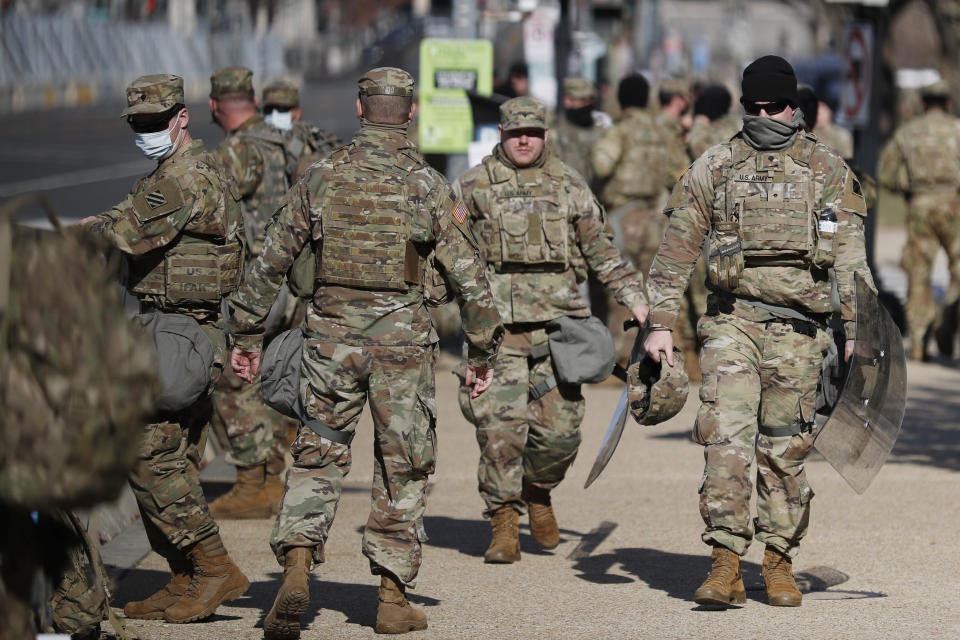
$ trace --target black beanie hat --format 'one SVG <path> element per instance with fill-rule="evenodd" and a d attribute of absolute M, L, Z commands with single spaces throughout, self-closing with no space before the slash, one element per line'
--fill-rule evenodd
<path fill-rule="evenodd" d="M 818 114 L 819 100 L 817 96 L 811 87 L 807 85 L 801 85 L 798 90 L 798 95 L 799 99 L 798 106 L 802 111 L 805 126 L 809 132 L 815 128 Z"/>
<path fill-rule="evenodd" d="M 703 89 L 694 104 L 694 115 L 704 115 L 708 117 L 710 121 L 714 121 L 728 113 L 731 105 L 732 99 L 730 92 L 722 85 L 709 85 Z"/>
<path fill-rule="evenodd" d="M 784 59 L 778 56 L 768 55 L 758 59 L 746 67 L 743 73 L 741 104 L 756 102 L 775 101 L 783 100 L 795 107 L 798 105 L 797 80 L 792 66 Z"/>
<path fill-rule="evenodd" d="M 645 108 L 647 105 L 649 97 L 649 84 L 645 78 L 640 74 L 634 73 L 623 78 L 620 83 L 618 89 L 618 99 L 619 103 L 622 108 L 632 107 Z"/>

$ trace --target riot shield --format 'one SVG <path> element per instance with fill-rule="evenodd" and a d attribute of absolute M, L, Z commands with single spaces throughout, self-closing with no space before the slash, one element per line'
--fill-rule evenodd
<path fill-rule="evenodd" d="M 815 439 L 815 446 L 857 493 L 863 493 L 886 460 L 894 445 L 902 424 L 906 399 L 906 368 L 901 334 L 887 310 L 880 304 L 876 295 L 858 274 L 855 278 L 857 309 L 857 332 L 854 353 L 850 360 L 846 379 L 835 407 Z"/>

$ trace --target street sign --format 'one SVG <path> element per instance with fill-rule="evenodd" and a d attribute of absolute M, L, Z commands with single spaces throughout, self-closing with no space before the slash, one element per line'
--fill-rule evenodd
<path fill-rule="evenodd" d="M 871 83 L 874 49 L 874 36 L 872 24 L 862 22 L 850 22 L 845 27 L 842 50 L 843 60 L 843 80 L 841 86 L 841 106 L 838 121 L 843 124 L 864 127 L 869 123 L 871 95 L 872 88 Z"/>
<path fill-rule="evenodd" d="M 473 116 L 466 90 L 488 97 L 493 91 L 493 51 L 491 42 L 484 39 L 442 39 L 428 38 L 421 42 L 420 55 L 419 146 L 424 153 L 466 153 L 474 135 Z"/>

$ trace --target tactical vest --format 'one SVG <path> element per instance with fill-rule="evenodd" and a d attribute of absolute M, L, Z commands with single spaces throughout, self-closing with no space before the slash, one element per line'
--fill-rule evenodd
<path fill-rule="evenodd" d="M 418 160 L 401 152 L 396 166 L 364 167 L 362 157 L 351 157 L 351 147 L 344 147 L 333 154 L 332 159 L 336 169 L 327 173 L 325 189 L 319 205 L 323 237 L 319 247 L 316 279 L 324 284 L 366 289 L 404 292 L 420 287 L 422 266 L 421 257 L 411 238 L 415 209 L 409 198 L 408 174 L 422 167 Z M 356 164 L 359 171 L 351 169 L 350 164 Z"/>
<path fill-rule="evenodd" d="M 956 126 L 952 117 L 927 117 L 909 130 L 910 134 L 906 139 L 897 138 L 906 164 L 907 182 L 904 191 L 913 191 L 933 187 L 942 187 L 955 188 L 960 185 L 960 149 L 958 143 Z"/>
<path fill-rule="evenodd" d="M 306 157 L 313 161 L 309 164 L 327 157 L 341 144 L 339 138 L 314 126 L 298 122 L 293 124 L 292 130 L 284 136 L 284 150 L 286 161 L 285 168 L 288 184 L 293 184 L 303 172 Z"/>
<path fill-rule="evenodd" d="M 223 187 L 224 209 L 215 221 L 191 221 L 173 243 L 142 256 L 131 259 L 128 288 L 135 296 L 153 295 L 162 297 L 165 307 L 175 307 L 181 304 L 217 307 L 221 299 L 236 290 L 243 268 L 243 218 L 240 207 L 240 197 L 236 184 L 207 153 L 202 157 L 188 159 L 195 164 L 191 170 L 202 175 L 213 185 Z M 153 183 L 145 181 L 139 186 L 138 192 L 144 192 Z"/>
<path fill-rule="evenodd" d="M 608 203 L 624 199 L 644 199 L 659 196 L 667 185 L 666 175 L 668 160 L 667 139 L 654 125 L 649 116 L 642 118 L 638 117 L 628 118 L 618 125 L 619 130 L 623 135 L 621 144 L 622 154 L 612 176 L 603 189 L 603 200 Z"/>
<path fill-rule="evenodd" d="M 571 241 L 566 211 L 561 205 L 563 165 L 550 157 L 542 168 L 514 170 L 502 164 L 491 155 L 482 160 L 491 185 L 489 218 L 479 220 L 478 231 L 486 247 L 486 261 L 498 272 L 562 272 L 571 267 Z"/>
<path fill-rule="evenodd" d="M 812 264 L 817 246 L 817 187 L 810 160 L 816 148 L 815 139 L 801 134 L 790 148 L 782 151 L 755 151 L 738 137 L 731 142 L 732 157 L 720 170 L 721 179 L 715 184 L 708 268 L 711 283 L 722 290 L 735 290 L 744 266 L 784 266 L 805 267 Z M 818 255 L 818 266 L 832 266 L 832 256 Z"/>
<path fill-rule="evenodd" d="M 265 229 L 290 186 L 287 171 L 287 159 L 285 150 L 283 133 L 266 125 L 257 125 L 235 133 L 238 138 L 252 143 L 261 154 L 263 163 L 261 180 L 255 192 L 242 201 L 244 222 L 249 253 L 252 257 L 258 254 L 265 234 Z"/>

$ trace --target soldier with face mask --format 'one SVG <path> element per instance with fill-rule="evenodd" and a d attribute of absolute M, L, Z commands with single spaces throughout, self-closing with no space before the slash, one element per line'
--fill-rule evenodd
<path fill-rule="evenodd" d="M 189 114 L 184 105 L 183 78 L 161 74 L 140 77 L 127 88 L 127 107 L 122 113 L 132 128 L 138 149 L 159 163 L 154 171 L 139 180 L 126 198 L 110 210 L 79 222 L 126 254 L 128 269 L 127 288 L 140 302 L 142 321 L 162 315 L 193 318 L 213 353 L 212 387 L 226 362 L 226 341 L 220 323 L 221 301 L 236 288 L 242 271 L 244 231 L 237 186 L 200 140 L 193 140 L 188 130 Z M 228 555 L 200 487 L 198 473 L 199 451 L 212 410 L 206 391 L 184 409 L 159 412 L 154 421 L 145 427 L 138 459 L 130 480 L 152 549 L 167 560 L 172 575 L 169 584 L 145 600 L 126 604 L 123 611 L 127 617 L 182 623 L 209 617 L 222 602 L 233 600 L 248 590 L 249 582 Z"/>
<path fill-rule="evenodd" d="M 212 74 L 209 104 L 213 120 L 224 129 L 227 137 L 216 149 L 217 156 L 240 188 L 247 243 L 247 258 L 250 262 L 258 253 L 269 221 L 290 184 L 288 165 L 294 166 L 299 158 L 288 160 L 285 143 L 288 135 L 269 124 L 257 113 L 251 71 L 243 67 L 227 67 Z M 214 394 L 214 421 L 220 433 L 226 435 L 229 448 L 226 460 L 237 467 L 237 481 L 229 492 L 213 501 L 209 507 L 216 517 L 230 519 L 265 518 L 277 513 L 283 490 L 284 458 L 287 440 L 284 436 L 296 424 L 263 403 L 259 382 L 246 386 L 228 367 Z M 286 292 L 275 313 L 283 318 L 272 329 L 272 334 L 284 327 L 295 312 L 292 297 Z M 268 113 L 275 122 L 278 117 L 274 108 Z"/>
<path fill-rule="evenodd" d="M 710 148 L 686 171 L 674 189 L 667 210 L 669 223 L 648 277 L 651 329 L 644 346 L 650 358 L 673 365 L 673 336 L 683 291 L 708 238 L 708 309 L 698 326 L 701 371 L 700 408 L 692 436 L 704 447 L 705 467 L 700 489 L 700 511 L 706 527 L 701 539 L 712 547 L 712 570 L 693 597 L 698 604 L 724 606 L 746 602 L 739 564 L 755 535 L 765 546 L 762 573 L 771 606 L 800 606 L 802 598 L 792 574 L 792 561 L 807 530 L 812 492 L 805 475 L 804 462 L 814 442 L 814 408 L 822 362 L 832 340 L 825 330 L 829 315 L 839 313 L 845 325 L 847 360 L 852 353 L 856 331 L 855 274 L 875 290 L 865 256 L 864 235 L 865 204 L 858 181 L 837 153 L 802 131 L 795 72 L 785 59 L 766 55 L 746 67 L 742 81 L 743 129 L 735 138 Z M 757 518 L 750 518 L 751 464 L 757 463 Z"/>
<path fill-rule="evenodd" d="M 329 156 L 334 149 L 342 145 L 342 141 L 336 134 L 324 130 L 316 126 L 302 121 L 302 112 L 298 87 L 289 81 L 278 80 L 264 88 L 262 94 L 264 121 L 283 132 L 286 137 L 284 145 L 287 161 L 286 171 L 291 184 L 313 163 Z"/>
<path fill-rule="evenodd" d="M 484 516 L 491 518 L 492 540 L 484 556 L 487 563 L 511 563 L 520 560 L 518 517 L 529 509 L 531 530 L 536 544 L 547 550 L 559 545 L 559 532 L 550 497 L 551 490 L 561 482 L 577 454 L 585 404 L 579 385 L 558 381 L 548 344 L 548 323 L 562 317 L 589 318 L 590 310 L 577 289 L 590 271 L 641 324 L 648 312 L 641 278 L 629 261 L 621 257 L 605 227 L 604 213 L 582 177 L 547 151 L 546 105 L 532 98 L 521 96 L 500 106 L 500 144 L 477 166 L 464 173 L 453 185 L 470 212 L 469 224 L 480 241 L 493 295 L 507 330 L 496 366 L 494 386 L 483 396 L 474 397 L 462 386 L 459 401 L 466 418 L 474 424 L 481 453 L 478 475 L 480 492 L 485 504 Z"/>
<path fill-rule="evenodd" d="M 586 78 L 568 77 L 563 80 L 563 114 L 551 125 L 550 150 L 556 157 L 579 173 L 592 188 L 596 187 L 590 158 L 593 146 L 613 123 L 609 115 L 602 111 L 597 110 L 595 105 L 596 91 L 594 84 Z"/>

